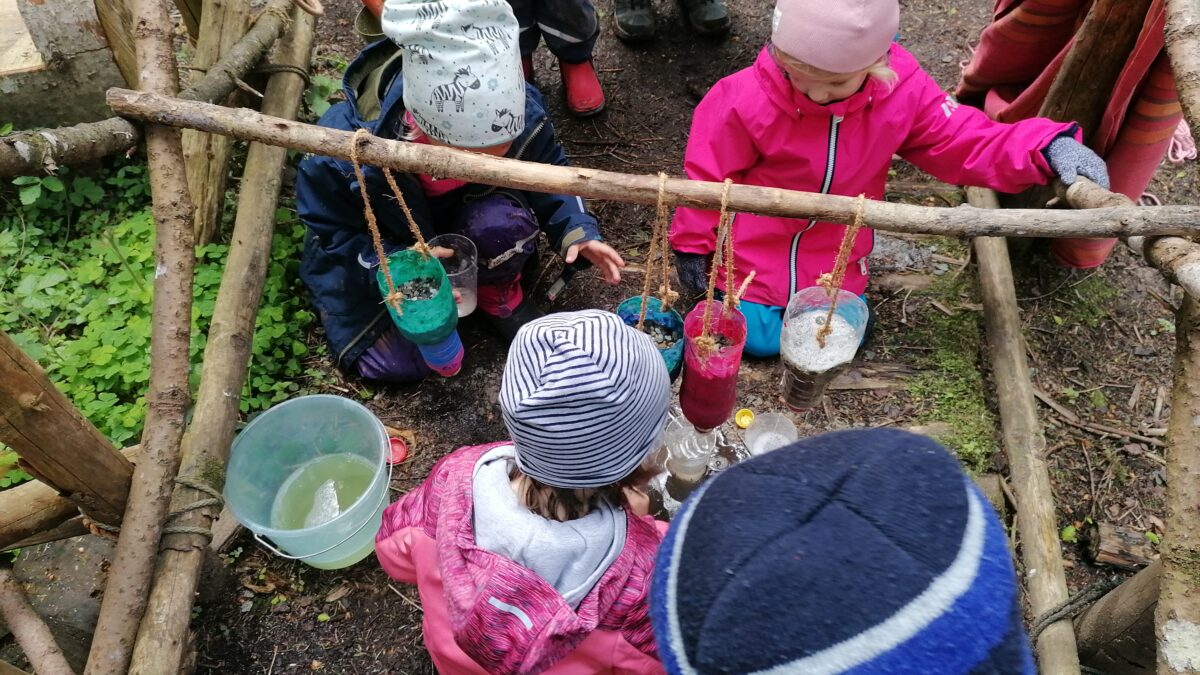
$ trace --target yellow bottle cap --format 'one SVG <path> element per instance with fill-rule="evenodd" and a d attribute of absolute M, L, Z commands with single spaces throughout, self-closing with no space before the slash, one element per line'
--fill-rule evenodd
<path fill-rule="evenodd" d="M 746 429 L 750 425 L 754 418 L 754 414 L 751 410 L 743 408 L 737 411 L 734 418 L 737 426 L 742 429 Z"/>

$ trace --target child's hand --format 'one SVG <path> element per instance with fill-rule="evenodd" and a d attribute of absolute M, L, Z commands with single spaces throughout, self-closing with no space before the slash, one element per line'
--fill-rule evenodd
<path fill-rule="evenodd" d="M 454 256 L 454 250 L 446 247 L 434 246 L 429 248 L 431 255 L 436 258 L 449 258 Z M 452 293 L 456 304 L 460 304 L 462 300 L 461 293 L 458 289 L 452 289 Z"/>
<path fill-rule="evenodd" d="M 614 285 L 619 283 L 621 279 L 620 270 L 625 267 L 625 263 L 617 251 L 603 242 L 596 240 L 589 240 L 569 247 L 563 260 L 568 265 L 574 262 L 580 254 L 599 269 L 604 279 L 609 283 Z"/>
<path fill-rule="evenodd" d="M 644 516 L 649 515 L 650 500 L 648 495 L 640 489 L 629 487 L 625 487 L 621 489 L 625 499 L 627 510 L 637 516 Z"/>
<path fill-rule="evenodd" d="M 1111 187 L 1106 164 L 1095 152 L 1068 136 L 1060 136 L 1049 143 L 1043 151 L 1048 162 L 1063 184 L 1070 186 L 1080 176 L 1088 179 L 1107 189 Z"/>

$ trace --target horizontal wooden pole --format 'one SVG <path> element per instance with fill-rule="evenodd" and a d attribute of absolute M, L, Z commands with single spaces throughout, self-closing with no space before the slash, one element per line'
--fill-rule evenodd
<path fill-rule="evenodd" d="M 1123 237 L 1139 235 L 1200 235 L 1200 207 L 1120 208 L 1093 209 L 1086 212 L 1059 210 L 989 210 L 966 206 L 951 208 L 927 207 L 867 200 L 862 207 L 865 224 L 882 231 L 953 236 L 1055 237 Z M 371 138 L 363 142 L 358 154 L 364 163 L 406 172 L 418 172 L 483 184 L 633 203 L 654 204 L 658 198 L 658 177 L 518 161 L 429 145 Z M 108 91 L 108 104 L 119 115 L 157 124 L 194 129 L 348 160 L 353 133 L 267 116 L 248 109 L 234 109 L 117 88 Z M 729 209 L 739 212 L 846 223 L 852 221 L 860 205 L 858 198 L 736 184 L 729 192 Z M 669 179 L 665 187 L 667 205 L 719 209 L 722 183 Z"/>
<path fill-rule="evenodd" d="M 14 133 L 0 139 L 0 177 L 54 173 L 60 165 L 72 165 L 94 160 L 135 147 L 141 138 L 140 130 L 123 118 L 114 117 L 105 120 L 52 129 Z M 239 78 L 244 77 L 276 41 L 287 25 L 287 11 L 291 0 L 271 0 L 253 27 L 215 64 L 207 70 L 204 78 L 193 87 L 179 94 L 181 98 L 203 101 L 216 101 L 222 99 L 235 89 Z"/>

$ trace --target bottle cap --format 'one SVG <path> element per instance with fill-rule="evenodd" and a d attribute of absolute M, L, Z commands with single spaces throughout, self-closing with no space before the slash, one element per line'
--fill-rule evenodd
<path fill-rule="evenodd" d="M 734 418 L 736 424 L 740 429 L 745 429 L 750 425 L 754 418 L 754 413 L 748 409 L 744 408 L 737 411 Z"/>

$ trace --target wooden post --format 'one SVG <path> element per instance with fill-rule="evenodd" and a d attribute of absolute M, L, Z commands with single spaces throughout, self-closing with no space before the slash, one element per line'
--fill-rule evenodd
<path fill-rule="evenodd" d="M 180 132 L 166 127 L 149 125 L 145 131 L 155 224 L 155 254 L 157 269 L 154 282 L 150 368 L 146 418 L 142 438 L 143 456 L 136 467 L 128 505 L 105 590 L 86 670 L 87 675 L 118 675 L 126 672 L 136 633 L 146 605 L 163 521 L 169 505 L 171 483 L 179 466 L 179 447 L 190 396 L 188 380 L 194 257 L 192 210 L 184 169 Z M 170 18 L 161 0 L 136 0 L 134 7 L 138 20 L 135 37 L 143 88 L 171 96 L 178 87 Z"/>
<path fill-rule="evenodd" d="M 1052 490 L 1044 458 L 1045 440 L 1037 414 L 1036 402 L 1030 378 L 1007 244 L 1003 238 L 981 237 L 974 240 L 984 305 L 984 314 L 991 367 L 997 390 L 1004 446 L 1007 452 L 1012 487 L 1016 498 L 1016 523 L 1020 538 L 1025 581 L 1030 606 L 1034 616 L 1040 616 L 1068 599 L 1068 593 L 1059 544 Z M 1078 674 L 1080 669 L 1073 629 L 1070 621 L 1060 621 L 1046 627 L 1035 645 L 1041 672 L 1059 675 Z M 998 208 L 995 192 L 978 188 L 967 188 L 969 203 L 981 208 Z"/>
<path fill-rule="evenodd" d="M 137 72 L 136 58 L 133 41 L 133 20 L 127 0 L 94 0 L 96 12 L 118 68 L 127 85 L 131 88 L 138 88 L 139 84 Z"/>
<path fill-rule="evenodd" d="M 1109 675 L 1152 675 L 1155 671 L 1154 613 L 1158 601 L 1161 562 L 1156 561 L 1104 596 L 1074 620 L 1081 663 Z"/>
<path fill-rule="evenodd" d="M 48 379 L 40 367 L 19 349 L 7 334 L 0 332 L 0 441 L 12 447 L 22 459 L 30 464 L 38 475 L 69 498 L 89 516 L 106 523 L 116 523 L 124 510 L 133 467 Z"/>
<path fill-rule="evenodd" d="M 39 480 L 35 480 L 0 492 L 0 551 L 11 548 L 40 533 L 51 530 L 79 513 L 79 508 L 74 502 L 60 495 L 57 489 Z M 131 463 L 141 446 L 135 445 L 122 450 L 121 454 Z"/>
<path fill-rule="evenodd" d="M 184 439 L 179 477 L 183 480 L 210 483 L 215 490 L 222 487 L 213 475 L 221 476 L 238 417 L 239 401 L 248 368 L 256 315 L 270 258 L 271 242 L 286 150 L 256 143 L 249 146 L 230 251 L 216 302 L 203 360 L 201 382 L 192 421 Z M 151 675 L 178 671 L 184 661 L 184 645 L 201 568 L 210 541 L 196 534 L 167 534 L 145 617 L 141 625 L 129 672 Z M 273 75 L 265 91 L 263 111 L 289 119 L 297 114 L 306 81 L 294 72 L 283 72 Z M 297 7 L 294 11 L 293 31 L 278 46 L 276 61 L 307 69 L 311 58 L 316 19 Z M 174 522 L 180 526 L 209 529 L 219 509 L 215 507 L 187 512 Z M 170 508 L 177 511 L 207 495 L 180 484 L 176 489 Z"/>
<path fill-rule="evenodd" d="M 1200 133 L 1200 6 L 1193 0 L 1165 0 L 1165 45 L 1171 64 L 1185 117 L 1192 130 L 1193 137 Z"/>
<path fill-rule="evenodd" d="M 1200 206 L 1071 210 L 991 210 L 962 206 L 954 208 L 928 207 L 867 200 L 861 206 L 864 221 L 879 231 L 960 236 L 1116 237 L 1154 234 L 1193 235 L 1200 231 Z M 404 172 L 419 172 L 483 184 L 643 204 L 656 204 L 659 197 L 658 177 L 518 161 L 443 147 L 369 137 L 360 142 L 360 162 Z M 354 133 L 280 119 L 248 109 L 231 109 L 146 93 L 114 89 L 108 93 L 109 104 L 118 114 L 159 124 L 196 129 L 347 160 Z M 844 223 L 852 222 L 861 204 L 858 198 L 747 185 L 735 185 L 728 191 L 730 211 Z M 665 187 L 665 202 L 669 205 L 718 210 L 724 186 L 720 183 L 669 178 Z"/>
<path fill-rule="evenodd" d="M 0 616 L 12 632 L 25 655 L 38 675 L 74 675 L 72 670 L 48 627 L 30 605 L 24 591 L 14 577 L 8 564 L 0 564 Z"/>
<path fill-rule="evenodd" d="M 1039 116 L 1063 122 L 1075 121 L 1080 124 L 1085 142 L 1090 141 L 1099 124 L 1118 78 L 1128 60 L 1146 19 L 1151 0 L 1096 0 L 1088 12 L 1045 98 Z"/>
<path fill-rule="evenodd" d="M 31 175 L 54 172 L 59 164 L 71 164 L 89 161 L 135 147 L 141 137 L 141 131 L 127 120 L 115 116 L 103 121 L 53 129 L 15 133 L 0 138 L 0 178 L 21 175 Z M 180 94 L 180 98 L 209 102 L 220 100 L 234 90 L 237 78 L 243 77 L 275 42 L 285 27 L 291 0 L 269 0 L 267 7 L 260 15 L 254 26 L 218 64 L 210 68 L 201 82 Z"/>
<path fill-rule="evenodd" d="M 1156 612 L 1156 629 L 1158 640 L 1158 674 L 1200 673 L 1200 299 L 1186 294 L 1176 317 L 1177 348 L 1173 376 L 1172 408 L 1168 426 L 1168 447 L 1166 453 L 1166 499 L 1165 530 L 1161 548 L 1162 570 L 1159 600 Z"/>
<path fill-rule="evenodd" d="M 186 171 L 195 209 L 194 231 L 197 245 L 209 243 L 219 228 L 223 206 L 233 140 L 224 136 L 185 130 L 183 134 L 183 146 L 187 167 Z M 197 68 L 208 69 L 245 34 L 249 17 L 249 3 L 244 1 L 204 0 L 197 43 L 192 65 Z M 237 97 L 236 91 L 230 98 Z"/>
<path fill-rule="evenodd" d="M 203 0 L 174 0 L 174 4 L 180 13 L 188 33 L 193 42 L 197 42 L 203 37 L 204 23 L 204 13 L 209 4 Z M 241 2 L 234 0 L 239 4 L 248 4 L 248 2 Z"/>

